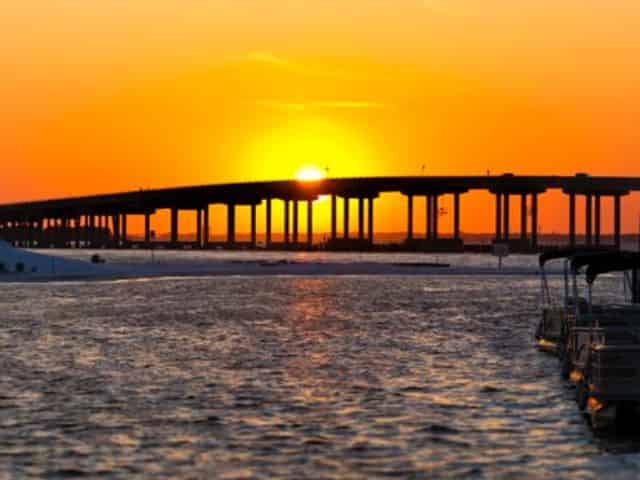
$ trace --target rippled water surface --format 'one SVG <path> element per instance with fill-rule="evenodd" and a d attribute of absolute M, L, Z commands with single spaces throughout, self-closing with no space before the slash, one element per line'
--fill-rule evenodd
<path fill-rule="evenodd" d="M 626 478 L 640 473 L 640 457 L 633 439 L 595 439 L 577 411 L 572 393 L 559 378 L 556 360 L 534 350 L 531 340 L 538 316 L 538 285 L 535 277 L 380 277 L 242 277 L 3 285 L 0 289 L 0 478 L 87 476 L 177 478 L 370 478 L 374 477 L 557 478 Z M 603 282 L 613 292 L 614 282 Z"/>

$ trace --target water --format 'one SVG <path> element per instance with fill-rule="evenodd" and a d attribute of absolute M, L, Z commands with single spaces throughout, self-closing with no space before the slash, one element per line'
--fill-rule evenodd
<path fill-rule="evenodd" d="M 46 477 L 165 478 L 432 478 L 452 476 L 470 478 L 588 478 L 637 476 L 640 469 L 640 449 L 635 438 L 595 439 L 576 409 L 572 392 L 559 377 L 556 360 L 533 349 L 532 337 L 538 317 L 538 285 L 535 277 L 378 277 L 224 277 L 3 285 L 0 291 L 0 355 L 0 478 Z M 604 278 L 601 286 L 607 295 L 618 294 L 617 281 Z"/>
<path fill-rule="evenodd" d="M 367 253 L 309 252 L 249 251 L 216 251 L 188 250 L 178 252 L 170 250 L 155 250 L 153 256 L 155 263 L 207 265 L 224 262 L 267 261 L 287 260 L 292 262 L 329 263 L 343 263 L 347 264 L 368 262 L 375 263 L 410 263 L 433 262 L 447 263 L 455 267 L 498 268 L 498 258 L 487 254 L 397 253 Z M 52 250 L 34 250 L 38 252 L 87 261 L 95 253 L 106 259 L 108 264 L 147 264 L 151 262 L 151 252 L 147 250 L 93 250 L 56 249 Z M 503 266 L 508 267 L 529 268 L 536 271 L 538 267 L 538 258 L 534 255 L 513 254 L 503 260 Z"/>

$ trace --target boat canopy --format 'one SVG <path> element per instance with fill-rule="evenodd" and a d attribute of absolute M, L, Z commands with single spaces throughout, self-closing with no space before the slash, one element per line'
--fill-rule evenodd
<path fill-rule="evenodd" d="M 586 279 L 589 284 L 593 283 L 599 274 L 616 271 L 640 270 L 640 254 L 633 252 L 609 252 L 592 255 L 577 255 L 572 258 L 571 263 L 572 272 L 576 273 L 583 267 L 587 266 L 586 273 Z"/>
<path fill-rule="evenodd" d="M 539 263 L 540 267 L 544 266 L 546 262 L 556 259 L 569 258 L 579 255 L 599 254 L 613 251 L 609 248 L 603 247 L 566 247 L 564 248 L 551 249 L 544 252 L 539 256 Z"/>

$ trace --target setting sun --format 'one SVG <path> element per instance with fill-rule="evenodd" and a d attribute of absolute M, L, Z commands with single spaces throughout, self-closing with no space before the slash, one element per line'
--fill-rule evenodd
<path fill-rule="evenodd" d="M 295 178 L 300 181 L 317 181 L 322 179 L 326 177 L 325 172 L 316 166 L 312 165 L 305 165 L 299 169 L 296 173 Z"/>
<path fill-rule="evenodd" d="M 253 172 L 255 178 L 294 178 L 307 181 L 329 177 L 334 178 L 360 175 L 374 162 L 376 157 L 372 152 L 367 137 L 349 128 L 346 122 L 333 122 L 318 116 L 309 117 L 292 113 L 289 118 L 280 122 L 278 126 L 256 134 L 252 141 L 248 142 L 243 158 L 248 168 Z"/>

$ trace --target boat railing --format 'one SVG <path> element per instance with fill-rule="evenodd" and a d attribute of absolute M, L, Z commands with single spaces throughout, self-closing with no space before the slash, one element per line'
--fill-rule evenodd
<path fill-rule="evenodd" d="M 580 315 L 576 322 L 574 331 L 583 333 L 589 331 L 593 334 L 592 342 L 601 344 L 624 343 L 640 343 L 640 309 L 636 306 L 621 305 L 611 306 L 593 306 L 591 311 Z"/>

